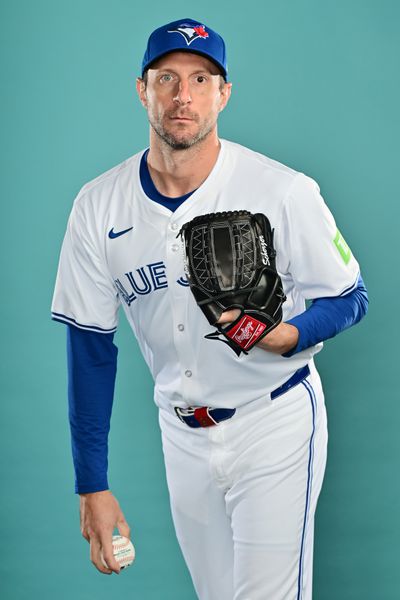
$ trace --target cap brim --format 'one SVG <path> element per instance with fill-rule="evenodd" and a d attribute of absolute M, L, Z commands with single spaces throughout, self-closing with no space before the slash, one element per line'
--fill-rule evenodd
<path fill-rule="evenodd" d="M 154 58 L 145 67 L 142 72 L 142 78 L 146 71 L 152 67 L 159 59 L 168 54 L 176 52 L 186 52 L 202 56 L 206 58 L 216 66 L 219 70 L 225 81 L 227 80 L 227 73 L 221 64 L 219 63 L 208 54 L 194 49 L 187 49 L 181 47 L 174 49 L 169 49 L 166 51 L 161 53 Z"/>

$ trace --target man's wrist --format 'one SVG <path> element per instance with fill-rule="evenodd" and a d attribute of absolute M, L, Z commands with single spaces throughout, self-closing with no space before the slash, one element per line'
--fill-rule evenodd
<path fill-rule="evenodd" d="M 299 339 L 300 335 L 299 329 L 294 325 L 289 323 L 284 323 L 286 336 L 286 339 L 284 343 L 284 347 L 281 351 L 281 354 L 287 353 L 295 349 L 298 344 Z"/>
<path fill-rule="evenodd" d="M 98 491 L 90 492 L 79 493 L 79 496 L 84 498 L 89 497 L 91 497 L 95 495 L 97 496 L 102 495 L 106 495 L 111 493 L 111 490 L 107 489 L 106 490 L 102 490 Z"/>
<path fill-rule="evenodd" d="M 267 351 L 282 355 L 283 354 L 288 352 L 297 346 L 299 335 L 299 330 L 293 325 L 286 323 L 281 323 L 266 335 L 257 345 Z"/>

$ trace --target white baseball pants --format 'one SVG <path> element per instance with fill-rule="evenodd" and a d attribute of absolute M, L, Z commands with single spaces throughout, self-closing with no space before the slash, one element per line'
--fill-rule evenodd
<path fill-rule="evenodd" d="M 238 410 L 232 418 L 213 427 L 194 429 L 181 422 L 175 414 L 160 409 L 160 423 L 172 514 L 178 540 L 191 575 L 199 600 L 312 600 L 312 570 L 314 514 L 325 471 L 327 444 L 326 414 L 323 393 L 318 374 L 311 363 L 311 376 L 274 400 L 265 399 L 265 403 L 256 402 Z"/>

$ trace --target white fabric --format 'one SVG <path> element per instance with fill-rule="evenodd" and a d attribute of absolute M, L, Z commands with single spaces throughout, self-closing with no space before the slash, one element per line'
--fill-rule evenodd
<path fill-rule="evenodd" d="M 146 196 L 140 183 L 139 166 L 142 153 L 137 154 L 83 187 L 74 204 L 62 250 L 52 309 L 55 318 L 84 328 L 108 332 L 116 329 L 118 305 L 120 301 L 155 380 L 155 402 L 162 408 L 206 405 L 234 408 L 264 396 L 287 380 L 297 369 L 307 364 L 323 344 L 309 348 L 287 359 L 255 347 L 249 354 L 238 357 L 224 342 L 204 339 L 205 334 L 214 331 L 193 298 L 184 275 L 182 242 L 176 235 L 184 223 L 201 214 L 219 211 L 245 209 L 266 214 L 275 230 L 277 264 L 287 297 L 283 310 L 285 320 L 303 312 L 306 298 L 338 295 L 355 284 L 359 271 L 357 261 L 352 257 L 346 265 L 335 244 L 336 224 L 320 195 L 318 186 L 313 180 L 281 164 L 232 142 L 221 140 L 221 150 L 217 161 L 207 180 L 173 213 Z M 112 240 L 108 235 L 109 231 L 120 232 L 131 227 L 130 231 Z"/>
<path fill-rule="evenodd" d="M 312 562 L 314 515 L 325 469 L 327 440 L 326 415 L 322 390 L 316 369 L 311 364 L 312 372 L 306 380 L 274 400 L 265 399 L 264 407 L 258 404 L 254 411 L 240 411 L 232 418 L 208 429 L 191 429 L 166 410 L 160 409 L 160 423 L 171 507 L 176 533 L 199 600 L 312 600 Z"/>

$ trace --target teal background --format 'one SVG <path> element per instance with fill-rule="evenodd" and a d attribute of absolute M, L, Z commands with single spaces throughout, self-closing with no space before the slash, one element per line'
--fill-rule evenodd
<path fill-rule="evenodd" d="M 343 234 L 361 264 L 370 295 L 370 313 L 361 324 L 328 343 L 317 361 L 325 386 L 330 424 L 329 462 L 316 520 L 314 595 L 315 600 L 397 600 L 400 596 L 399 557 L 399 469 L 398 318 L 399 270 L 398 264 L 399 64 L 399 2 L 347 0 L 326 1 L 308 0 L 185 3 L 184 10 L 178 2 L 111 0 L 27 1 L 1 2 L 1 231 L 2 314 L 1 395 L 1 526 L 0 595 L 3 600 L 48 599 L 101 600 L 124 593 L 124 598 L 190 600 L 196 598 L 174 535 L 170 517 L 156 412 L 152 399 L 152 381 L 123 318 L 117 337 L 120 355 L 110 451 L 110 483 L 131 525 L 137 552 L 136 565 L 118 577 L 103 577 L 89 563 L 88 545 L 80 535 L 67 423 L 64 326 L 50 322 L 49 312 L 60 246 L 73 198 L 84 183 L 146 146 L 148 133 L 147 118 L 136 97 L 134 85 L 149 32 L 166 21 L 189 16 L 202 20 L 223 34 L 227 42 L 233 93 L 229 107 L 221 117 L 220 133 L 309 174 L 317 180 Z"/>

